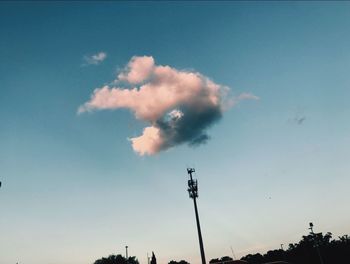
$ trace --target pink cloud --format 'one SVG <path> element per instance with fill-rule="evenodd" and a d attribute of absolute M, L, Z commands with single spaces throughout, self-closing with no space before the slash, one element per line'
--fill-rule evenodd
<path fill-rule="evenodd" d="M 176 69 L 169 66 L 156 65 L 153 58 L 149 56 L 133 57 L 114 83 L 126 83 L 134 88 L 112 87 L 108 85 L 95 89 L 89 101 L 79 107 L 78 113 L 95 110 L 127 108 L 131 110 L 137 119 L 147 121 L 151 126 L 145 128 L 141 136 L 130 139 L 134 151 L 141 155 L 152 155 L 161 151 L 183 143 L 191 145 L 197 145 L 205 142 L 210 138 L 205 132 L 210 126 L 220 119 L 228 100 L 227 98 L 228 88 L 214 82 L 207 77 L 197 72 Z M 237 100 L 250 99 L 258 99 L 252 94 L 244 93 L 239 96 Z"/>
<path fill-rule="evenodd" d="M 149 56 L 138 57 L 134 56 L 130 61 L 125 69 L 118 76 L 119 80 L 128 82 L 131 84 L 136 84 L 141 83 L 151 76 L 151 74 L 154 67 L 154 61 L 153 57 Z"/>
<path fill-rule="evenodd" d="M 153 155 L 159 152 L 162 148 L 164 141 L 163 143 L 163 138 L 162 138 L 160 129 L 156 127 L 152 126 L 150 127 L 146 127 L 144 130 L 142 135 L 138 137 L 132 138 L 129 140 L 132 142 L 132 146 L 135 152 L 140 153 L 138 154 L 142 156 L 145 155 Z"/>
<path fill-rule="evenodd" d="M 130 89 L 105 86 L 101 88 L 95 89 L 92 95 L 91 100 L 79 108 L 79 112 L 90 111 L 94 109 L 106 109 L 129 108 L 135 113 L 136 118 L 152 122 L 155 121 L 167 112 L 178 105 L 195 105 L 199 108 L 209 105 L 218 105 L 220 100 L 220 86 L 214 83 L 207 78 L 197 73 L 183 71 L 179 71 L 168 66 L 154 66 L 152 72 L 147 73 L 153 75 L 152 79 L 139 87 Z M 124 72 L 126 77 L 135 69 L 130 67 L 130 72 Z M 137 63 L 138 73 L 143 71 L 139 68 L 141 64 Z M 132 64 L 139 59 L 134 56 Z M 143 61 L 145 57 L 141 57 Z M 149 65 L 146 65 L 147 70 Z"/>

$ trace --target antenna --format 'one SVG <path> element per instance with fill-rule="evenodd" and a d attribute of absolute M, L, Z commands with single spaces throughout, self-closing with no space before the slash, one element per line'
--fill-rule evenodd
<path fill-rule="evenodd" d="M 316 235 L 313 230 L 313 224 L 311 221 L 309 224 L 310 233 L 314 239 L 315 245 L 314 245 L 316 248 L 320 261 L 321 264 L 323 264 L 323 261 L 320 251 L 318 244 L 318 241 L 316 241 Z"/>
<path fill-rule="evenodd" d="M 313 234 L 314 234 L 313 229 L 313 224 L 311 221 L 309 224 L 310 233 Z"/>
<path fill-rule="evenodd" d="M 236 257 L 233 250 L 232 246 L 230 246 L 231 251 L 233 256 L 233 259 L 236 260 Z"/>
<path fill-rule="evenodd" d="M 198 234 L 200 249 L 201 254 L 202 264 L 206 264 L 204 249 L 201 231 L 200 225 L 198 212 L 196 199 L 198 198 L 198 185 L 197 180 L 194 180 L 192 176 L 192 173 L 196 172 L 194 168 L 187 168 L 187 172 L 190 178 L 188 181 L 188 191 L 190 199 L 193 199 L 194 203 L 194 205 L 196 220 Z"/>

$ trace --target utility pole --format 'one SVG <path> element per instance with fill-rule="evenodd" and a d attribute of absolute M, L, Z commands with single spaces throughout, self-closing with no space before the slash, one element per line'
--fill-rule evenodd
<path fill-rule="evenodd" d="M 128 263 L 128 246 L 125 246 L 126 250 L 126 259 Z"/>
<path fill-rule="evenodd" d="M 198 187 L 197 180 L 194 180 L 192 177 L 192 173 L 195 172 L 194 168 L 187 168 L 187 171 L 190 177 L 190 180 L 188 180 L 188 187 L 189 197 L 194 200 L 194 205 L 196 220 L 198 234 L 200 249 L 201 254 L 202 264 L 206 264 L 204 249 L 201 231 L 199 218 L 197 206 L 196 198 L 198 198 Z"/>
<path fill-rule="evenodd" d="M 315 234 L 313 230 L 313 224 L 311 221 L 309 224 L 310 234 L 313 236 L 316 249 L 317 252 L 320 260 L 320 263 L 322 264 L 324 263 L 322 257 L 318 246 L 318 242 Z"/>

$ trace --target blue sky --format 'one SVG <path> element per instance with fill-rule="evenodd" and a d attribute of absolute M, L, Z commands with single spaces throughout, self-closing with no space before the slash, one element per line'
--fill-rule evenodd
<path fill-rule="evenodd" d="M 262 252 L 296 241 L 307 232 L 308 223 L 313 220 L 316 231 L 332 231 L 335 236 L 349 233 L 349 183 L 350 129 L 348 104 L 350 79 L 348 72 L 350 67 L 350 5 L 346 2 L 196 2 L 132 3 L 101 2 L 21 2 L 11 3 L 1 2 L 0 7 L 0 77 L 1 81 L 0 112 L 0 179 L 3 183 L 0 193 L 0 263 L 53 264 L 76 264 L 91 263 L 98 258 L 114 253 L 123 253 L 127 243 L 131 255 L 136 255 L 142 263 L 146 263 L 146 254 L 153 250 L 161 263 L 183 259 L 199 264 L 199 253 L 193 208 L 186 192 L 186 166 L 195 166 L 199 182 L 199 208 L 207 260 L 231 254 L 230 245 L 238 257 L 249 253 Z M 127 138 L 140 135 L 145 125 L 127 110 L 99 111 L 77 115 L 77 108 L 88 100 L 93 90 L 114 80 L 119 70 L 127 64 L 132 56 L 152 56 L 158 65 L 167 65 L 179 69 L 194 69 L 218 83 L 230 87 L 232 96 L 247 92 L 257 95 L 261 100 L 243 101 L 225 112 L 223 118 L 207 131 L 211 137 L 207 144 L 194 148 L 182 145 L 152 156 L 139 156 L 133 151 Z M 84 58 L 104 51 L 108 56 L 97 65 L 86 65 Z"/>

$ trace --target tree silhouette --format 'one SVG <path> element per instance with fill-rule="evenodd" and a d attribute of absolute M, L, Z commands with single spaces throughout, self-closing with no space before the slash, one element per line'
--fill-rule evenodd
<path fill-rule="evenodd" d="M 250 264 L 257 264 L 278 261 L 285 261 L 289 263 L 306 264 L 320 264 L 320 259 L 321 257 L 324 263 L 350 263 L 350 239 L 348 235 L 340 236 L 337 241 L 336 239 L 332 240 L 332 234 L 328 232 L 324 235 L 321 233 L 311 233 L 305 236 L 297 243 L 293 243 L 289 244 L 289 248 L 286 250 L 281 249 L 268 251 L 266 254 L 262 255 L 260 253 L 254 254 L 250 254 L 241 258 L 241 259 L 246 261 Z"/>
<path fill-rule="evenodd" d="M 169 264 L 190 264 L 190 263 L 184 260 L 176 261 L 173 260 L 168 263 Z"/>
<path fill-rule="evenodd" d="M 150 264 L 157 264 L 156 258 L 154 253 L 152 250 L 152 256 Z"/>
<path fill-rule="evenodd" d="M 134 256 L 127 259 L 121 255 L 119 254 L 117 255 L 111 255 L 108 257 L 107 258 L 103 257 L 102 258 L 95 261 L 94 264 L 139 264 L 139 263 L 136 257 Z"/>
<path fill-rule="evenodd" d="M 264 257 L 259 253 L 256 254 L 249 254 L 246 256 L 241 258 L 241 260 L 244 260 L 251 264 L 258 264 L 266 262 L 264 261 Z"/>
<path fill-rule="evenodd" d="M 249 254 L 241 258 L 242 261 L 245 261 L 250 264 L 258 264 L 272 262 L 302 264 L 320 264 L 320 255 L 325 264 L 342 263 L 350 263 L 350 237 L 346 235 L 341 236 L 336 239 L 332 239 L 332 233 L 328 232 L 324 235 L 321 233 L 313 233 L 313 232 L 301 237 L 303 238 L 297 243 L 291 243 L 287 250 L 279 249 L 269 251 L 263 255 L 259 253 L 253 254 Z M 95 261 L 94 264 L 140 264 L 135 256 L 126 259 L 121 255 L 111 255 L 106 258 L 104 257 Z M 233 261 L 231 257 L 225 256 L 220 258 L 216 258 L 209 261 L 210 264 L 221 263 L 239 263 L 239 261 Z M 177 261 L 171 260 L 168 264 L 189 264 L 186 260 Z M 152 252 L 152 256 L 150 264 L 157 264 L 157 261 L 154 252 Z"/>
<path fill-rule="evenodd" d="M 228 256 L 225 256 L 220 259 L 218 258 L 212 259 L 208 262 L 211 264 L 213 263 L 217 263 L 226 262 L 233 261 L 233 260 L 232 258 Z"/>

